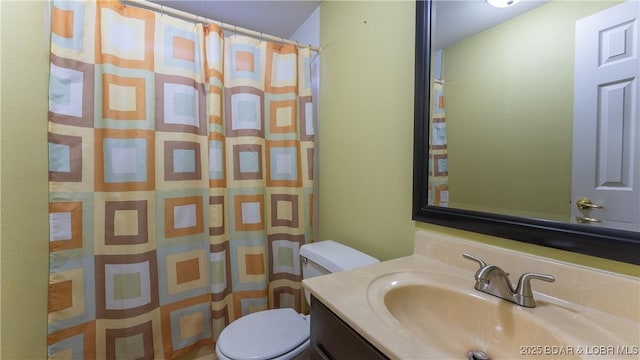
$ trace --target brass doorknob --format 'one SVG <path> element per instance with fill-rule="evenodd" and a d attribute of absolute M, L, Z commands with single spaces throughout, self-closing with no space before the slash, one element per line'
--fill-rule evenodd
<path fill-rule="evenodd" d="M 604 207 L 601 205 L 593 204 L 591 200 L 587 198 L 579 198 L 576 204 L 578 208 L 582 210 L 591 209 L 595 208 L 596 209 L 600 209 Z"/>

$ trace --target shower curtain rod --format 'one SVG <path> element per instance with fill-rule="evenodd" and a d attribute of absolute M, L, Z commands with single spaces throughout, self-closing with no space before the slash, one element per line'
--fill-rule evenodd
<path fill-rule="evenodd" d="M 232 31 L 235 33 L 240 33 L 254 37 L 298 46 L 298 47 L 307 48 L 318 53 L 321 52 L 321 48 L 313 46 L 310 44 L 300 44 L 299 42 L 290 40 L 256 31 L 239 27 L 193 14 L 158 4 L 145 0 L 119 0 L 126 6 L 131 4 L 146 8 L 155 10 L 165 14 L 171 15 L 195 22 L 210 23 L 214 23 L 221 27 L 222 29 Z"/>

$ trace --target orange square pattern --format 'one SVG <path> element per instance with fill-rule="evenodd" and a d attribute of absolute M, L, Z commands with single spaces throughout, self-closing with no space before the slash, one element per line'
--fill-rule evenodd
<path fill-rule="evenodd" d="M 176 265 L 177 283 L 180 284 L 200 279 L 200 266 L 198 257 L 192 259 L 177 262 Z"/>
<path fill-rule="evenodd" d="M 266 67 L 265 82 L 265 91 L 277 94 L 292 93 L 297 93 L 297 85 L 279 87 L 275 86 L 272 86 L 272 78 L 273 76 L 272 71 L 274 60 L 274 54 L 293 54 L 297 53 L 297 49 L 296 45 L 281 45 L 272 43 L 268 43 L 267 46 Z"/>
<path fill-rule="evenodd" d="M 129 120 L 146 120 L 145 82 L 145 78 L 136 78 L 122 77 L 110 74 L 102 74 L 102 81 L 103 107 L 102 116 L 106 119 Z M 131 87 L 135 89 L 135 110 L 129 111 L 115 110 L 109 108 L 110 101 L 109 88 L 111 84 L 126 87 Z"/>
<path fill-rule="evenodd" d="M 249 275 L 260 275 L 264 274 L 264 254 L 245 254 L 246 272 Z"/>
<path fill-rule="evenodd" d="M 204 232 L 203 215 L 203 206 L 202 197 L 198 196 L 190 196 L 192 197 L 172 198 L 165 199 L 164 209 L 165 231 L 165 236 L 168 238 L 186 236 Z M 173 213 L 174 213 L 173 208 L 177 206 L 182 206 L 184 205 L 195 205 L 196 213 L 196 225 L 191 227 L 181 228 L 175 228 Z"/>
<path fill-rule="evenodd" d="M 287 133 L 296 132 L 296 119 L 297 109 L 295 100 L 284 100 L 282 101 L 272 101 L 269 103 L 270 109 L 270 131 L 273 133 Z M 289 126 L 277 126 L 277 111 L 281 108 L 291 108 L 291 117 Z"/>
<path fill-rule="evenodd" d="M 177 59 L 185 60 L 190 62 L 194 62 L 195 58 L 195 44 L 192 40 L 177 36 L 173 36 L 173 57 Z"/>
<path fill-rule="evenodd" d="M 261 194 L 259 195 L 238 195 L 234 196 L 234 205 L 235 227 L 236 231 L 252 231 L 261 230 L 265 228 L 264 218 L 263 217 L 259 223 L 245 224 L 242 221 L 242 203 L 249 202 L 258 202 L 260 207 L 260 214 L 264 214 L 264 198 Z"/>
<path fill-rule="evenodd" d="M 74 31 L 74 21 L 73 23 L 74 12 L 71 10 L 65 10 L 54 7 L 53 10 L 53 18 L 55 19 L 52 23 L 52 32 L 61 37 L 68 38 L 72 38 Z"/>
<path fill-rule="evenodd" d="M 224 102 L 223 97 L 222 88 L 219 86 L 210 85 L 209 90 L 209 96 L 217 96 L 220 102 L 220 111 L 215 113 L 209 113 L 209 122 L 212 124 L 216 124 L 221 126 L 223 125 L 222 118 L 222 107 Z"/>
<path fill-rule="evenodd" d="M 50 242 L 50 251 L 58 251 L 78 248 L 82 248 L 82 202 L 61 202 L 59 203 L 49 203 L 49 213 L 54 213 L 67 212 L 71 213 L 71 239 L 63 240 L 58 240 Z"/>
<path fill-rule="evenodd" d="M 114 11 L 124 18 L 131 18 L 145 21 L 144 32 L 145 44 L 154 44 L 155 15 L 153 12 L 131 6 L 126 6 L 118 1 L 97 1 L 96 29 L 102 29 L 102 14 L 106 11 Z M 121 67 L 138 69 L 153 70 L 154 66 L 154 51 L 153 46 L 149 45 L 145 46 L 144 53 L 144 59 L 137 60 L 122 58 L 112 54 L 102 53 L 102 36 L 97 33 L 95 47 L 96 55 L 95 53 L 96 64 L 109 63 Z"/>
<path fill-rule="evenodd" d="M 254 61 L 255 61 L 253 53 L 244 51 L 237 51 L 235 54 L 236 71 L 244 71 L 255 72 Z"/>
<path fill-rule="evenodd" d="M 48 312 L 54 312 L 73 307 L 72 294 L 72 280 L 68 280 L 60 282 L 49 284 L 49 297 Z"/>

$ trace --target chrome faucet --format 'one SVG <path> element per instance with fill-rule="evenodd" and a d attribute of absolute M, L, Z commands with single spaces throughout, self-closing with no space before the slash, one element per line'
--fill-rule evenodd
<path fill-rule="evenodd" d="M 520 276 L 515 290 L 509 278 L 509 274 L 496 265 L 489 265 L 481 259 L 466 253 L 462 257 L 476 262 L 481 266 L 475 275 L 476 282 L 474 288 L 478 290 L 514 303 L 520 306 L 527 307 L 536 307 L 531 287 L 530 281 L 534 279 L 550 282 L 554 282 L 555 278 L 551 275 L 532 273 L 526 273 Z"/>

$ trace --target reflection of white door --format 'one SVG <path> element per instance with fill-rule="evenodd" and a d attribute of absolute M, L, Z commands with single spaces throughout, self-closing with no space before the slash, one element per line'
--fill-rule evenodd
<path fill-rule="evenodd" d="M 572 194 L 572 223 L 576 221 L 629 230 L 640 230 L 640 82 L 639 37 L 640 0 L 631 0 L 577 21 L 576 26 L 573 151 Z M 603 207 L 580 210 L 577 205 L 580 198 L 589 198 L 593 204 Z"/>

